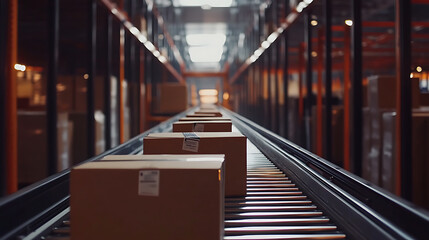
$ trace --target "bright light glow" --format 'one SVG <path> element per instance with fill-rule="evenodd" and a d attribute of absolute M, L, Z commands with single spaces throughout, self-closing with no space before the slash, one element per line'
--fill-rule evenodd
<path fill-rule="evenodd" d="M 26 70 L 26 66 L 21 64 L 15 64 L 14 67 L 16 70 L 24 72 Z"/>
<path fill-rule="evenodd" d="M 231 7 L 232 3 L 232 0 L 188 0 L 178 0 L 178 6 L 185 7 L 202 7 L 204 6 L 205 8 L 210 7 Z"/>
<path fill-rule="evenodd" d="M 116 15 L 118 12 L 119 11 L 115 8 L 114 8 L 111 10 L 112 14 Z"/>
<path fill-rule="evenodd" d="M 227 92 L 226 92 L 223 94 L 223 98 L 226 102 L 229 98 L 229 93 Z"/>
<path fill-rule="evenodd" d="M 276 30 L 278 34 L 282 34 L 285 28 L 281 27 L 280 27 Z"/>
<path fill-rule="evenodd" d="M 162 56 L 158 57 L 159 61 L 163 63 L 167 62 L 167 58 L 161 55 Z"/>
<path fill-rule="evenodd" d="M 279 32 L 275 32 L 271 33 L 268 37 L 267 40 L 270 44 L 274 42 L 277 38 L 279 34 L 277 33 Z"/>
<path fill-rule="evenodd" d="M 294 12 L 293 12 L 289 14 L 286 20 L 288 22 L 286 23 L 291 23 L 297 18 L 298 14 Z"/>
<path fill-rule="evenodd" d="M 211 45 L 224 45 L 226 41 L 226 35 L 222 33 L 218 33 L 214 34 L 192 34 L 186 35 L 186 40 L 188 44 L 188 45 L 192 46 Z"/>
<path fill-rule="evenodd" d="M 223 52 L 223 46 L 192 46 L 194 47 L 189 47 L 189 51 L 190 57 L 192 62 L 196 63 L 199 62 L 220 62 Z"/>
<path fill-rule="evenodd" d="M 421 66 L 417 66 L 416 69 L 416 71 L 420 73 L 421 71 L 422 73 L 422 67 Z"/>
<path fill-rule="evenodd" d="M 261 46 L 262 48 L 267 49 L 270 45 L 271 44 L 267 41 L 263 41 L 265 42 L 262 42 Z"/>
<path fill-rule="evenodd" d="M 317 57 L 318 55 L 316 51 L 312 51 L 311 54 L 312 57 Z"/>
<path fill-rule="evenodd" d="M 312 26 L 317 26 L 318 25 L 318 21 L 316 20 L 312 20 L 311 23 Z"/>
<path fill-rule="evenodd" d="M 258 58 L 257 56 L 253 55 L 249 58 L 251 63 L 255 62 Z"/>
<path fill-rule="evenodd" d="M 413 78 L 414 76 L 414 74 L 412 73 L 410 73 L 410 78 Z"/>
<path fill-rule="evenodd" d="M 59 83 L 56 85 L 56 87 L 58 92 L 62 92 L 66 90 L 67 87 L 63 84 Z"/>
<path fill-rule="evenodd" d="M 147 38 L 143 35 L 141 33 L 138 37 L 139 41 L 144 44 L 146 41 L 147 43 Z"/>
<path fill-rule="evenodd" d="M 218 99 L 218 97 L 216 96 L 201 96 L 200 99 L 201 103 L 204 104 L 213 104 L 217 103 Z"/>
<path fill-rule="evenodd" d="M 157 56 L 157 58 L 161 56 L 160 52 L 157 50 L 156 49 L 153 53 L 156 58 Z"/>
<path fill-rule="evenodd" d="M 314 1 L 312 0 L 304 0 L 303 2 L 307 4 L 308 5 L 312 3 Z"/>
<path fill-rule="evenodd" d="M 352 26 L 353 25 L 353 21 L 349 19 L 347 19 L 346 21 L 345 19 L 345 24 L 348 26 Z"/>
<path fill-rule="evenodd" d="M 130 28 L 130 32 L 135 35 L 141 34 L 140 33 L 140 32 L 137 28 L 133 26 L 133 27 Z"/>
<path fill-rule="evenodd" d="M 83 77 L 86 81 L 89 77 L 89 75 L 88 74 L 84 74 Z"/>
<path fill-rule="evenodd" d="M 148 50 L 152 52 L 156 50 L 155 46 L 149 41 L 148 41 L 144 43 L 144 45 Z"/>
<path fill-rule="evenodd" d="M 218 91 L 215 89 L 203 89 L 199 90 L 199 95 L 202 96 L 216 96 L 218 95 Z"/>
<path fill-rule="evenodd" d="M 304 8 L 306 8 L 308 4 L 304 2 L 301 2 L 297 5 L 296 10 L 296 11 L 300 13 L 301 12 L 302 12 Z"/>
<path fill-rule="evenodd" d="M 259 48 L 256 50 L 255 49 L 254 55 L 257 57 L 261 56 L 264 50 L 265 49 Z"/>

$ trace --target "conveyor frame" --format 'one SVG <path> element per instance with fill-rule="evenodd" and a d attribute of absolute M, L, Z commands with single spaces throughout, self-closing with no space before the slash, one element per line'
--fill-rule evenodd
<path fill-rule="evenodd" d="M 281 170 L 291 177 L 304 192 L 347 234 L 348 238 L 355 239 L 368 238 L 379 239 L 396 238 L 426 238 L 425 230 L 429 228 L 429 216 L 426 211 L 418 209 L 410 203 L 397 197 L 378 187 L 352 174 L 269 131 L 249 120 L 223 108 L 224 113 L 231 117 L 235 126 L 245 135 Z M 69 206 L 69 176 L 70 170 L 66 170 L 42 181 L 27 187 L 8 197 L 0 199 L 0 239 L 21 238 L 28 236 L 38 238 L 45 235 L 54 227 L 60 224 L 64 219 L 68 218 L 67 210 Z M 110 154 L 134 154 L 141 151 L 143 139 L 148 133 L 170 131 L 173 122 L 194 109 L 190 109 L 137 136 L 129 141 L 86 161 L 91 161 Z"/>

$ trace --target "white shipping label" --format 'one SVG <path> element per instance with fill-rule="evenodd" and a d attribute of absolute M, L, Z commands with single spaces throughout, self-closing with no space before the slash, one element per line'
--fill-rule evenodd
<path fill-rule="evenodd" d="M 139 173 L 138 194 L 138 195 L 143 196 L 159 196 L 159 189 L 160 175 L 160 171 L 158 170 L 140 170 Z"/>
<path fill-rule="evenodd" d="M 199 123 L 195 123 L 193 129 L 194 132 L 204 132 L 204 124 Z"/>
<path fill-rule="evenodd" d="M 194 152 L 198 152 L 199 144 L 199 140 L 193 139 L 184 139 L 182 149 L 188 151 Z"/>

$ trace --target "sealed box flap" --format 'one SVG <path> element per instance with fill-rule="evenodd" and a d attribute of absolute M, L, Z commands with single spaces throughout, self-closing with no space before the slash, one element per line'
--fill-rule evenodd
<path fill-rule="evenodd" d="M 241 133 L 237 132 L 200 132 L 196 133 L 193 134 L 196 134 L 200 139 L 209 138 L 246 138 Z M 145 139 L 155 139 L 174 138 L 178 138 L 183 139 L 185 134 L 181 133 L 153 133 L 148 135 Z"/>
<path fill-rule="evenodd" d="M 222 117 L 183 117 L 185 118 L 180 118 L 179 121 L 231 121 L 231 119 Z"/>
<path fill-rule="evenodd" d="M 153 160 L 158 161 L 162 160 L 167 161 L 222 161 L 226 155 L 222 154 L 191 154 L 186 155 L 180 154 L 159 154 L 155 155 L 109 155 L 99 160 L 106 161 L 149 161 Z"/>
<path fill-rule="evenodd" d="M 176 122 L 172 124 L 175 124 L 181 125 L 190 124 L 232 124 L 231 121 L 184 121 L 180 122 Z"/>
<path fill-rule="evenodd" d="M 74 170 L 93 169 L 120 169 L 124 170 L 129 169 L 221 169 L 224 160 L 216 160 L 206 161 L 202 161 L 101 161 L 89 162 L 78 166 L 74 168 Z"/>

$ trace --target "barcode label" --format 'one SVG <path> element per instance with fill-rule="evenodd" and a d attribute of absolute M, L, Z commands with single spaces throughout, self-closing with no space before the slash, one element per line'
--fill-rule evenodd
<path fill-rule="evenodd" d="M 160 174 L 159 170 L 143 170 L 139 171 L 138 195 L 143 196 L 159 196 L 159 188 Z"/>
<path fill-rule="evenodd" d="M 194 133 L 183 133 L 184 137 L 185 137 L 183 143 L 182 149 L 186 151 L 194 152 L 198 152 L 200 138 Z"/>

